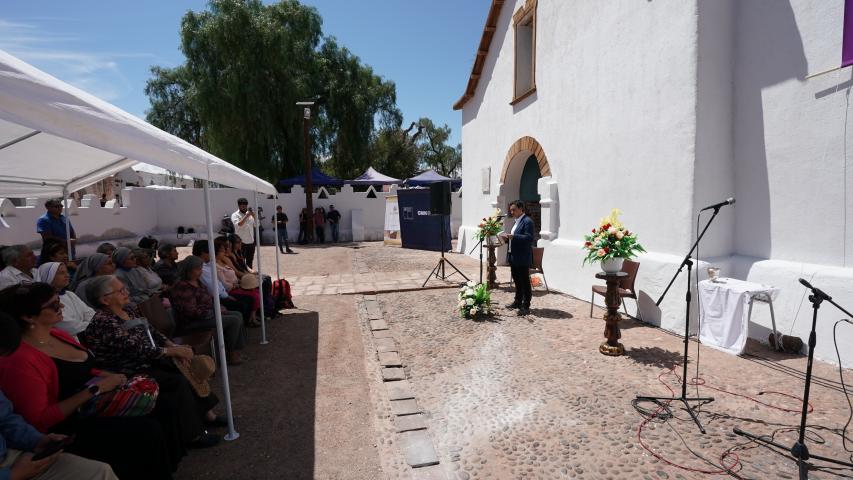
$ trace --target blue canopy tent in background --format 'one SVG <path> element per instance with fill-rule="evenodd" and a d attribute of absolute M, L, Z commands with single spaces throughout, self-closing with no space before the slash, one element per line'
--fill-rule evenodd
<path fill-rule="evenodd" d="M 312 180 L 312 185 L 316 187 L 321 186 L 341 186 L 344 184 L 344 180 L 338 179 L 325 174 L 316 166 L 312 168 L 311 178 Z M 281 180 L 279 180 L 278 185 L 284 187 L 299 185 L 304 186 L 305 182 L 305 174 Z"/>
<path fill-rule="evenodd" d="M 345 182 L 353 185 L 372 185 L 377 186 L 402 183 L 402 180 L 390 177 L 383 174 L 370 167 L 364 172 L 365 173 L 354 179 Z"/>
<path fill-rule="evenodd" d="M 405 186 L 428 186 L 434 183 L 444 181 L 450 181 L 452 189 L 457 189 L 461 187 L 462 181 L 461 179 L 453 179 L 441 175 L 430 169 L 414 177 L 410 178 L 405 181 Z"/>

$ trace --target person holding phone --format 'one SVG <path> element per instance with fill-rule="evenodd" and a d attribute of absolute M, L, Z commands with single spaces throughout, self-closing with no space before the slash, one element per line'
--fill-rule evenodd
<path fill-rule="evenodd" d="M 238 210 L 231 214 L 231 220 L 234 225 L 235 233 L 241 238 L 243 255 L 249 268 L 253 268 L 253 264 L 255 252 L 255 244 L 254 231 L 256 218 L 254 212 L 248 206 L 248 200 L 245 198 L 238 198 Z"/>
<path fill-rule="evenodd" d="M 12 404 L 0 390 L 0 479 L 21 480 L 37 479 L 44 480 L 71 478 L 85 480 L 112 480 L 117 478 L 108 464 L 62 452 L 64 448 L 73 442 L 73 437 L 57 434 L 42 434 L 20 416 L 14 413 Z M 13 352 L 20 343 L 20 334 L 13 319 L 0 311 L 0 338 L 5 339 L 0 346 L 0 356 L 5 356 Z"/>
<path fill-rule="evenodd" d="M 63 447 L 66 452 L 108 463 L 119 477 L 125 480 L 170 480 L 184 451 L 182 445 L 167 435 L 166 412 L 159 414 L 157 408 L 162 408 L 160 397 L 154 414 L 133 417 L 113 416 L 82 416 L 78 410 L 97 395 L 109 392 L 125 384 L 127 379 L 124 375 L 96 369 L 93 356 L 70 336 L 55 327 L 62 319 L 63 306 L 54 288 L 44 282 L 8 288 L 0 292 L 0 309 L 13 317 L 3 321 L 3 333 L 17 327 L 17 339 L 13 342 L 7 334 L 0 335 L 0 352 L 9 352 L 0 361 L 0 388 L 26 422 L 42 433 L 75 435 L 74 442 Z"/>

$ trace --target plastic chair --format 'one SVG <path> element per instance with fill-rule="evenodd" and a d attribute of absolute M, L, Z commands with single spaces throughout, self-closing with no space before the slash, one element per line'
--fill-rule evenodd
<path fill-rule="evenodd" d="M 635 281 L 640 264 L 639 262 L 635 262 L 625 259 L 623 263 L 621 271 L 629 274 L 620 281 L 619 295 L 622 302 L 623 309 L 628 316 L 628 314 L 624 299 L 631 298 L 636 301 L 637 297 L 635 289 Z M 594 304 L 594 299 L 596 294 L 605 296 L 606 290 L 606 286 L 602 285 L 592 285 L 592 294 L 590 310 L 590 317 L 592 317 Z"/>
<path fill-rule="evenodd" d="M 529 270 L 529 274 L 537 273 L 541 274 L 546 287 L 546 291 L 550 292 L 544 272 L 542 264 L 543 266 L 544 247 L 534 247 L 532 250 L 532 264 Z"/>

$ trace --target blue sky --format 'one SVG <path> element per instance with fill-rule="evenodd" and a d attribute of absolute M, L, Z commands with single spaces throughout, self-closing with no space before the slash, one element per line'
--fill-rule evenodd
<path fill-rule="evenodd" d="M 69 1 L 65 0 L 6 1 L 0 13 L 0 48 L 67 82 L 115 104 L 133 114 L 143 117 L 149 103 L 143 91 L 151 65 L 174 66 L 184 61 L 178 45 L 180 20 L 186 11 L 205 9 L 206 0 L 154 0 L 150 1 L 106 0 Z M 454 130 L 451 139 L 454 143 L 460 140 L 461 116 L 450 107 L 463 93 L 491 0 L 431 0 L 427 2 L 411 0 L 304 0 L 305 4 L 315 6 L 323 17 L 325 34 L 334 37 L 373 68 L 376 73 L 396 83 L 398 99 L 406 123 L 426 115 L 438 124 L 446 123 Z"/>

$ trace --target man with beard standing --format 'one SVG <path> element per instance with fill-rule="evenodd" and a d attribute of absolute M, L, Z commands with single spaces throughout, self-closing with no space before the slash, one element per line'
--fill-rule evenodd
<path fill-rule="evenodd" d="M 529 268 L 532 263 L 532 249 L 534 236 L 532 220 L 523 212 L 524 204 L 519 199 L 510 204 L 509 213 L 516 220 L 509 234 L 502 234 L 508 245 L 507 260 L 511 267 L 511 273 L 515 288 L 515 300 L 506 307 L 510 308 L 517 308 L 519 316 L 528 315 L 530 306 L 532 294 L 529 272 Z"/>

